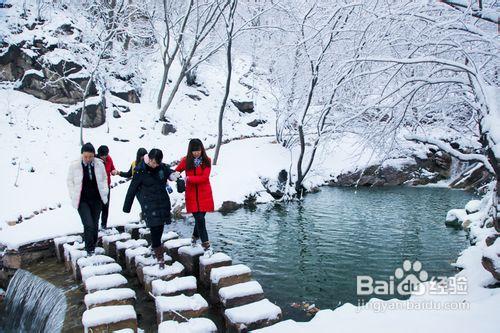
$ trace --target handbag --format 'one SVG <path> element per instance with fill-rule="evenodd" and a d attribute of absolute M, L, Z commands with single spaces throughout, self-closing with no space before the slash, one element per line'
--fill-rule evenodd
<path fill-rule="evenodd" d="M 184 193 L 186 189 L 186 185 L 184 179 L 181 177 L 176 180 L 176 184 L 177 192 L 180 193 Z"/>

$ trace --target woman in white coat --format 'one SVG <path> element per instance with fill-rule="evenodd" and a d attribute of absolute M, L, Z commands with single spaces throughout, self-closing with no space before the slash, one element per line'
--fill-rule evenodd
<path fill-rule="evenodd" d="M 95 158 L 95 149 L 91 143 L 85 143 L 81 149 L 81 158 L 71 163 L 69 169 L 67 183 L 72 205 L 77 209 L 82 221 L 84 232 L 85 248 L 89 256 L 94 252 L 98 237 L 98 224 L 103 205 L 107 203 L 109 190 L 105 168 L 103 162 L 99 159 Z"/>

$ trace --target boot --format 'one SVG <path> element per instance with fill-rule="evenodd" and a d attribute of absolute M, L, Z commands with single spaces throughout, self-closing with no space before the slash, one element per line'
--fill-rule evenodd
<path fill-rule="evenodd" d="M 202 246 L 204 250 L 204 257 L 211 257 L 213 253 L 212 248 L 211 250 L 210 242 L 208 241 L 202 243 Z"/>
<path fill-rule="evenodd" d="M 191 246 L 194 247 L 196 247 L 198 238 L 197 238 L 193 236 L 192 237 L 191 242 Z"/>
<path fill-rule="evenodd" d="M 165 268 L 163 252 L 163 248 L 160 246 L 153 249 L 154 251 L 155 256 L 158 262 L 160 270 Z"/>

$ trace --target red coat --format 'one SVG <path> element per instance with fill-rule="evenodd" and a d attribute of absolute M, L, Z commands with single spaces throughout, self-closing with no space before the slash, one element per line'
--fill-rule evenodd
<path fill-rule="evenodd" d="M 209 178 L 211 169 L 210 167 L 205 167 L 199 166 L 192 170 L 186 170 L 186 158 L 184 157 L 176 168 L 176 171 L 181 172 L 185 171 L 187 175 L 185 196 L 186 202 L 186 210 L 188 213 L 203 212 L 210 212 L 214 211 L 214 202 Z"/>
<path fill-rule="evenodd" d="M 115 168 L 112 158 L 108 155 L 106 158 L 106 160 L 104 162 L 105 169 L 107 176 L 108 187 L 110 186 L 111 180 L 111 172 L 116 169 Z"/>

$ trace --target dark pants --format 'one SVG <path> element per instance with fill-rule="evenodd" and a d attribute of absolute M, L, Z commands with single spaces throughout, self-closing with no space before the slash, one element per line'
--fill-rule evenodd
<path fill-rule="evenodd" d="M 208 241 L 208 234 L 206 229 L 206 225 L 205 218 L 206 212 L 197 212 L 192 214 L 195 220 L 195 223 L 193 233 L 193 237 L 196 238 L 200 238 L 203 243 Z"/>
<path fill-rule="evenodd" d="M 101 221 L 101 225 L 103 229 L 107 227 L 107 223 L 109 214 L 110 196 L 110 190 L 109 188 L 108 196 L 108 200 L 107 204 L 103 205 L 102 210 Z"/>
<path fill-rule="evenodd" d="M 161 238 L 163 233 L 164 227 L 163 223 L 162 225 L 151 227 L 150 226 L 152 244 L 152 248 L 156 248 L 160 246 L 161 246 Z"/>
<path fill-rule="evenodd" d="M 98 230 L 99 216 L 101 212 L 102 208 L 102 201 L 92 201 L 90 202 L 81 202 L 78 208 L 78 212 L 81 218 L 82 223 L 84 228 L 84 234 L 85 248 L 87 252 L 91 252 L 95 250 L 95 248 L 98 238 Z"/>

